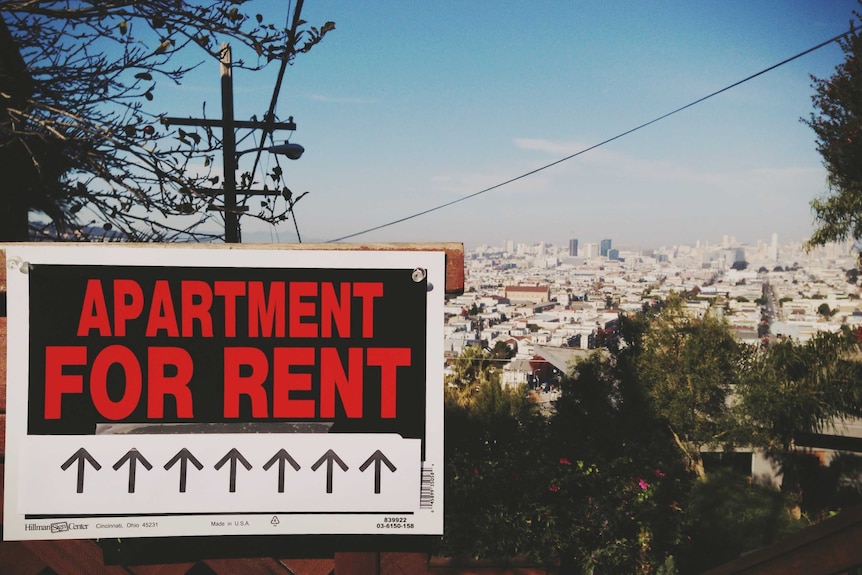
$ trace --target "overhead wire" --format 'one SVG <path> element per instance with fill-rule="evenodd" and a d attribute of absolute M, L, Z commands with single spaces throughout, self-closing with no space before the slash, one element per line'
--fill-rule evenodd
<path fill-rule="evenodd" d="M 272 125 L 275 120 L 275 109 L 287 67 L 295 49 L 298 28 L 301 22 L 301 12 L 305 0 L 297 0 L 296 7 L 292 10 L 292 0 L 289 0 L 285 26 L 288 32 L 284 56 L 281 60 L 273 92 L 268 110 L 264 117 L 265 124 L 259 148 L 256 152 L 251 173 L 254 174 L 260 162 L 263 150 L 262 148 L 267 138 L 272 139 L 274 129 Z M 298 224 L 295 220 L 295 215 L 291 213 L 296 227 L 298 232 Z"/>
<path fill-rule="evenodd" d="M 839 40 L 854 32 L 852 26 L 849 31 L 842 33 L 801 52 L 718 90 L 655 118 L 581 150 L 545 165 L 499 183 L 470 194 L 413 214 L 357 232 L 326 241 L 326 243 L 334 243 L 362 235 L 401 223 L 442 209 L 495 190 L 543 171 L 624 137 L 692 107 L 789 63 Z"/>

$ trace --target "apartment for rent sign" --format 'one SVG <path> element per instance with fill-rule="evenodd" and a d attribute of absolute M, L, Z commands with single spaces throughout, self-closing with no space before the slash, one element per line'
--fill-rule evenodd
<path fill-rule="evenodd" d="M 6 521 L 6 538 L 165 536 L 170 534 L 393 533 L 391 523 L 404 525 L 398 532 L 429 535 L 441 532 L 441 494 L 433 479 L 442 459 L 441 332 L 444 263 L 442 252 L 289 251 L 88 246 L 10 246 L 7 250 L 9 354 Z"/>

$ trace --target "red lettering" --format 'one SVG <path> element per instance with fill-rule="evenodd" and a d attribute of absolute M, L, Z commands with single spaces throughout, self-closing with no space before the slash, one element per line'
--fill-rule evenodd
<path fill-rule="evenodd" d="M 411 362 L 411 348 L 368 348 L 367 353 L 367 362 L 369 366 L 379 366 L 381 370 L 381 418 L 396 418 L 396 400 L 397 366 L 409 366 Z"/>
<path fill-rule="evenodd" d="M 318 284 L 315 282 L 290 282 L 289 323 L 289 328 L 291 337 L 305 337 L 314 338 L 318 337 L 318 328 L 317 324 L 311 323 L 302 323 L 301 318 L 315 315 L 315 304 L 311 302 L 302 301 L 302 297 L 312 297 L 318 295 Z"/>
<path fill-rule="evenodd" d="M 339 337 L 346 338 L 350 337 L 350 292 L 351 284 L 347 282 L 340 283 L 340 297 L 336 296 L 334 287 L 332 283 L 328 282 L 321 285 L 321 336 L 325 338 L 332 337 L 332 324 L 335 323 L 338 331 Z"/>
<path fill-rule="evenodd" d="M 290 370 L 293 365 L 308 366 L 315 365 L 315 355 L 314 348 L 275 348 L 274 353 L 273 416 L 277 418 L 313 418 L 315 414 L 315 401 L 311 399 L 294 399 L 289 396 L 292 391 L 310 391 L 312 383 L 311 373 L 291 373 Z"/>
<path fill-rule="evenodd" d="M 285 337 L 285 315 L 284 311 L 285 293 L 285 283 L 277 281 L 270 284 L 269 296 L 268 300 L 264 294 L 263 282 L 253 281 L 248 284 L 248 304 L 249 308 L 248 327 L 249 337 L 274 337 L 281 338 Z"/>
<path fill-rule="evenodd" d="M 120 420 L 126 418 L 133 412 L 139 401 L 142 391 L 142 376 L 139 362 L 131 350 L 124 346 L 118 345 L 111 345 L 102 350 L 95 358 L 90 377 L 90 391 L 94 406 L 101 415 L 110 420 Z M 108 371 L 114 365 L 120 365 L 125 373 L 124 389 L 122 398 L 115 402 L 109 396 L 107 386 L 107 379 Z"/>
<path fill-rule="evenodd" d="M 200 325 L 201 337 L 213 337 L 213 329 L 210 311 L 213 301 L 213 293 L 208 283 L 197 280 L 187 280 L 181 282 L 182 330 L 183 337 L 194 337 L 194 320 L 198 321 Z"/>
<path fill-rule="evenodd" d="M 224 297 L 225 303 L 224 313 L 225 331 L 225 337 L 236 337 L 236 303 L 237 297 L 245 295 L 245 282 L 239 281 L 216 281 L 214 284 L 214 291 L 217 296 Z"/>
<path fill-rule="evenodd" d="M 383 282 L 358 282 L 353 284 L 353 296 L 362 298 L 362 338 L 373 338 L 374 316 L 374 298 L 383 296 Z"/>
<path fill-rule="evenodd" d="M 349 348 L 348 353 L 348 369 L 346 374 L 343 368 L 342 362 L 336 349 L 332 348 L 322 348 L 320 363 L 321 384 L 320 391 L 320 418 L 335 418 L 335 392 L 336 388 L 344 409 L 345 416 L 349 418 L 362 418 L 363 368 L 363 350 L 359 348 Z"/>
<path fill-rule="evenodd" d="M 193 418 L 192 394 L 188 386 L 193 374 L 193 364 L 191 356 L 186 350 L 175 347 L 153 347 L 148 349 L 148 383 L 147 418 L 164 418 L 165 395 L 173 395 L 176 406 L 176 414 L 178 418 Z M 176 370 L 176 375 L 169 376 L 164 373 L 167 366 L 173 366 Z"/>
<path fill-rule="evenodd" d="M 87 283 L 86 289 L 83 300 L 82 308 L 77 331 L 77 336 L 88 336 L 92 329 L 97 329 L 99 335 L 104 337 L 111 336 L 110 322 L 101 281 L 97 279 L 89 279 Z"/>
<path fill-rule="evenodd" d="M 224 349 L 224 417 L 229 418 L 239 418 L 239 400 L 241 395 L 249 396 L 251 403 L 252 418 L 268 418 L 267 396 L 263 384 L 268 374 L 268 361 L 263 351 L 257 348 L 241 347 L 229 347 Z M 251 367 L 251 373 L 247 376 L 240 375 L 242 366 Z"/>
<path fill-rule="evenodd" d="M 83 393 L 83 376 L 79 375 L 63 374 L 63 367 L 67 365 L 85 365 L 87 361 L 87 350 L 85 346 L 46 346 L 45 351 L 45 396 L 44 415 L 45 419 L 60 419 L 63 394 Z"/>
<path fill-rule="evenodd" d="M 155 283 L 152 298 L 152 302 L 145 332 L 146 337 L 155 337 L 159 331 L 165 331 L 167 336 L 172 337 L 179 337 L 179 331 L 175 312 L 169 285 L 166 280 L 157 280 Z"/>
<path fill-rule="evenodd" d="M 142 312 L 144 305 L 144 299 L 142 289 L 136 281 L 124 279 L 118 279 L 114 281 L 114 335 L 118 337 L 122 337 L 126 335 L 126 322 L 138 318 Z"/>

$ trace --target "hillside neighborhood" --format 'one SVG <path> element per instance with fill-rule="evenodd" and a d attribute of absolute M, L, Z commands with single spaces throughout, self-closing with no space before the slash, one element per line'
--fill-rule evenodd
<path fill-rule="evenodd" d="M 770 241 L 744 246 L 730 236 L 715 244 L 680 245 L 661 249 L 611 248 L 612 240 L 578 246 L 578 240 L 570 240 L 568 247 L 542 243 L 527 245 L 509 241 L 503 246 L 481 246 L 465 253 L 465 294 L 448 299 L 445 310 L 444 351 L 449 359 L 473 344 L 489 350 L 502 341 L 512 350 L 513 358 L 503 366 L 502 382 L 506 385 L 527 384 L 540 391 L 541 402 L 550 403 L 556 396 L 544 383 L 537 367 L 545 363 L 565 374 L 572 360 L 603 346 L 603 338 L 615 337 L 619 314 L 633 313 L 674 293 L 690 293 L 686 306 L 694 315 L 702 315 L 711 306 L 724 316 L 741 342 L 766 346 L 771 338 L 789 337 L 802 342 L 818 331 L 838 331 L 843 324 L 855 328 L 862 325 L 862 306 L 856 281 L 856 258 L 849 245 L 834 244 L 808 252 L 800 242 L 779 245 L 775 233 Z"/>

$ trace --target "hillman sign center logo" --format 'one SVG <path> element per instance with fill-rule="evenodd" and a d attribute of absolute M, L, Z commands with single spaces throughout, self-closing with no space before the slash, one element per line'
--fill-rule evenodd
<path fill-rule="evenodd" d="M 434 480 L 442 470 L 442 317 L 445 265 L 443 252 L 278 250 L 174 247 L 12 244 L 6 246 L 8 310 L 7 436 L 4 535 L 6 540 L 240 534 L 394 534 L 433 535 L 442 533 L 442 483 Z"/>

